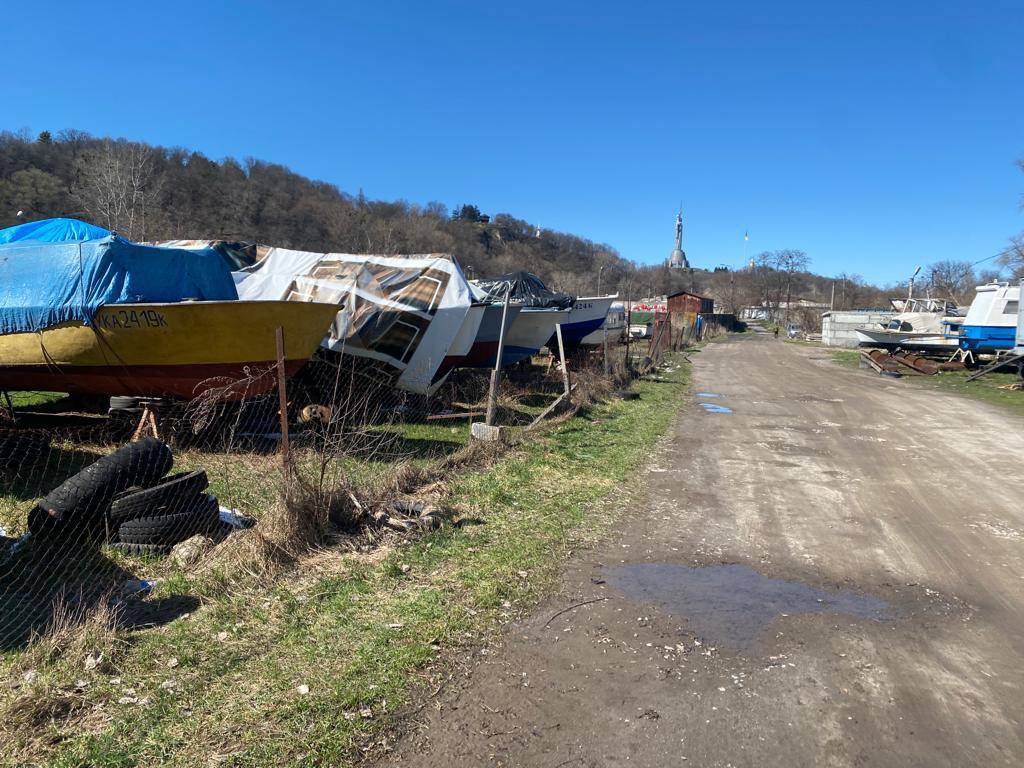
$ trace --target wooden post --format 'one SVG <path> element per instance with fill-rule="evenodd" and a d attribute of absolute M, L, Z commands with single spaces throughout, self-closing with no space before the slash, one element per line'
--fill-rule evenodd
<path fill-rule="evenodd" d="M 285 343 L 283 327 L 277 327 L 276 334 L 277 371 L 280 422 L 281 430 L 281 449 L 283 467 L 287 470 L 290 466 L 290 453 L 288 423 L 288 409 L 285 370 Z"/>
<path fill-rule="evenodd" d="M 487 410 L 485 420 L 486 426 L 493 426 L 496 413 L 496 409 L 505 338 L 507 327 L 507 311 L 509 306 L 511 294 L 511 285 L 509 285 L 504 302 L 495 366 L 491 373 Z"/>
<path fill-rule="evenodd" d="M 561 364 L 563 376 L 564 393 L 566 397 L 569 397 L 571 390 L 570 376 L 564 351 L 563 337 L 562 332 L 562 324 L 558 323 L 555 327 L 556 331 L 557 343 Z"/>

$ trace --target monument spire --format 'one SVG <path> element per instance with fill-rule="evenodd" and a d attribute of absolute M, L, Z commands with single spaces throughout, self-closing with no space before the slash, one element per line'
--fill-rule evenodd
<path fill-rule="evenodd" d="M 676 223 L 675 246 L 668 260 L 668 265 L 670 268 L 683 269 L 689 269 L 689 264 L 685 253 L 682 249 L 682 235 L 683 227 L 682 222 L 681 206 L 677 214 Z"/>

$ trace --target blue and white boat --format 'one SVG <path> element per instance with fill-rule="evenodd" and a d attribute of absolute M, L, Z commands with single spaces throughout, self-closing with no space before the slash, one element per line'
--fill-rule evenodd
<path fill-rule="evenodd" d="M 563 343 L 566 347 L 576 347 L 584 343 L 586 337 L 600 329 L 608 317 L 612 303 L 619 297 L 615 295 L 598 297 L 578 297 L 570 309 L 567 321 L 562 324 L 562 331 Z M 557 350 L 557 338 L 553 335 L 548 341 L 547 346 L 553 350 Z"/>
<path fill-rule="evenodd" d="M 963 321 L 959 339 L 960 349 L 975 353 L 987 353 L 1014 349 L 1021 290 L 1020 285 L 1011 285 L 1005 282 L 994 282 L 976 287 L 976 295 Z"/>

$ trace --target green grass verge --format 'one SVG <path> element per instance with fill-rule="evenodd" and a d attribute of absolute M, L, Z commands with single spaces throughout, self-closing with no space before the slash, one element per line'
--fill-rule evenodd
<path fill-rule="evenodd" d="M 1007 409 L 1019 415 L 1024 415 L 1024 391 L 1004 389 L 1000 388 L 1020 380 L 1016 374 L 1002 373 L 992 373 L 971 382 L 965 380 L 974 372 L 966 371 L 942 372 L 933 377 L 914 377 L 921 385 L 975 399 Z"/>
<path fill-rule="evenodd" d="M 496 623 L 531 605 L 551 588 L 568 549 L 609 522 L 610 515 L 602 500 L 631 480 L 675 415 L 688 382 L 688 368 L 678 365 L 659 373 L 659 380 L 636 382 L 640 401 L 607 403 L 534 435 L 489 469 L 453 478 L 451 501 L 477 524 L 448 527 L 382 556 L 335 555 L 327 569 L 307 567 L 269 590 L 241 589 L 229 594 L 183 576 L 159 588 L 153 599 L 200 593 L 205 606 L 160 628 L 119 637 L 102 672 L 83 672 L 83 658 L 62 657 L 41 666 L 28 689 L 49 700 L 70 688 L 75 714 L 68 719 L 41 717 L 35 724 L 39 741 L 19 748 L 20 759 L 46 760 L 53 766 L 220 765 L 230 766 L 345 765 L 357 758 L 360 746 L 385 733 L 398 709 L 410 702 L 425 667 L 443 662 L 445 654 L 475 644 Z M 15 658 L 6 657 L 7 673 L 13 674 Z"/>
<path fill-rule="evenodd" d="M 860 354 L 859 350 L 853 349 L 830 349 L 829 352 L 834 361 L 846 367 L 859 368 Z"/>

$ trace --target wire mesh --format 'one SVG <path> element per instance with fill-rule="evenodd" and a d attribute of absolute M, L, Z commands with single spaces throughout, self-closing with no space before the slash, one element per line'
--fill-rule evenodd
<path fill-rule="evenodd" d="M 370 359 L 322 350 L 285 384 L 285 398 L 267 392 L 265 377 L 278 374 L 274 365 L 247 371 L 245 377 L 204 381 L 192 401 L 17 391 L 0 413 L 0 650 L 17 649 L 102 610 L 116 616 L 119 628 L 154 626 L 195 608 L 200 599 L 180 592 L 162 598 L 152 585 L 226 564 L 243 553 L 258 560 L 224 572 L 242 581 L 267 568 L 266 559 L 293 557 L 313 545 L 365 534 L 387 516 L 424 519 L 437 510 L 431 501 L 417 506 L 407 499 L 418 483 L 442 479 L 459 465 L 470 443 L 470 425 L 485 418 L 489 370 L 455 369 L 430 397 L 399 390 L 396 370 Z M 567 363 L 573 375 L 575 403 L 601 399 L 641 371 L 636 352 L 654 362 L 680 341 L 665 316 L 650 344 L 626 346 L 621 337 L 609 338 L 607 362 L 603 345 L 571 349 Z M 525 427 L 563 392 L 560 362 L 549 354 L 540 354 L 502 371 L 496 423 Z"/>

